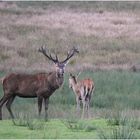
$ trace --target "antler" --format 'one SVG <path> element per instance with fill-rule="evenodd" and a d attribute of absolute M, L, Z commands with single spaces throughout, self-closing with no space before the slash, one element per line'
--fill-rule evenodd
<path fill-rule="evenodd" d="M 63 61 L 60 63 L 66 63 L 75 53 L 79 53 L 78 49 L 74 47 L 72 47 L 74 48 L 70 50 L 67 54 L 67 58 Z"/>
<path fill-rule="evenodd" d="M 56 58 L 54 59 L 51 54 L 47 54 L 47 50 L 48 52 L 47 48 L 42 46 L 41 49 L 40 47 L 38 51 L 44 55 L 50 60 L 51 60 L 55 63 L 58 63 L 59 62 L 58 58 L 56 54 L 55 55 Z"/>

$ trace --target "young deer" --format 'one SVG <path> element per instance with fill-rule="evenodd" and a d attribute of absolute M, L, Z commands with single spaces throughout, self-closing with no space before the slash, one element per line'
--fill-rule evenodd
<path fill-rule="evenodd" d="M 82 118 L 84 118 L 85 114 L 86 111 L 87 113 L 88 118 L 89 116 L 89 109 L 91 97 L 93 93 L 95 87 L 94 84 L 93 80 L 89 79 L 89 78 L 79 81 L 77 81 L 77 77 L 71 74 L 70 73 L 69 82 L 69 88 L 72 88 L 74 92 L 76 97 L 77 107 L 78 113 L 80 108 L 80 103 L 82 100 L 83 108 Z"/>
<path fill-rule="evenodd" d="M 45 119 L 47 119 L 47 113 L 49 101 L 49 98 L 55 91 L 57 89 L 62 85 L 64 78 L 64 71 L 65 67 L 68 62 L 69 59 L 74 56 L 75 53 L 78 53 L 78 50 L 75 48 L 71 49 L 67 54 L 67 58 L 63 61 L 59 61 L 57 56 L 56 54 L 54 59 L 51 54 L 48 54 L 48 52 L 46 48 L 42 47 L 39 50 L 40 54 L 41 53 L 50 60 L 54 63 L 56 68 L 54 72 L 46 73 L 28 74 L 22 74 L 12 73 L 8 75 L 2 80 L 4 82 L 2 82 L 4 94 L 0 101 L 0 119 L 2 119 L 2 107 L 5 102 L 6 104 L 6 106 L 13 120 L 14 118 L 14 116 L 11 109 L 11 105 L 15 98 L 17 96 L 25 98 L 32 98 L 37 97 L 38 99 L 38 109 L 39 115 L 41 114 L 42 106 L 42 102 L 44 99 L 45 113 Z"/>

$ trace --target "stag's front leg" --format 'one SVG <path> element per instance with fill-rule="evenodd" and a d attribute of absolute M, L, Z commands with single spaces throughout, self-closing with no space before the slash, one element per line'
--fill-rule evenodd
<path fill-rule="evenodd" d="M 15 96 L 13 96 L 7 101 L 6 106 L 12 118 L 13 123 L 15 124 L 14 117 L 13 113 L 11 109 L 11 106 L 15 98 Z"/>
<path fill-rule="evenodd" d="M 42 105 L 43 97 L 42 96 L 38 96 L 38 109 L 39 117 L 41 115 Z"/>
<path fill-rule="evenodd" d="M 49 120 L 48 119 L 48 113 L 47 112 L 48 110 L 49 98 L 44 98 L 45 111 L 45 121 Z"/>
<path fill-rule="evenodd" d="M 0 101 L 0 120 L 2 120 L 2 107 L 5 102 L 11 97 L 7 96 L 3 96 Z"/>

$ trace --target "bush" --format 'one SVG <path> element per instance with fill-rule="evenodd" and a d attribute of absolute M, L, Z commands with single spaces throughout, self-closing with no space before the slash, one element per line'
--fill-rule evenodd
<path fill-rule="evenodd" d="M 126 126 L 121 126 L 113 128 L 112 127 L 112 131 L 108 134 L 104 131 L 101 131 L 100 129 L 98 136 L 99 134 L 99 138 L 104 139 L 133 139 L 137 138 L 135 133 L 135 129 L 130 128 L 132 127 Z"/>
<path fill-rule="evenodd" d="M 124 113 L 118 110 L 115 111 L 114 112 L 112 111 L 110 115 L 110 116 L 107 120 L 107 124 L 112 125 L 126 125 L 130 120 L 124 115 L 122 114 Z"/>

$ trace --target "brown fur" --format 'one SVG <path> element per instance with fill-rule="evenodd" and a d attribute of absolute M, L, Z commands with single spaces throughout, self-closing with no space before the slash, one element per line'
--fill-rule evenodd
<path fill-rule="evenodd" d="M 14 119 L 14 116 L 11 109 L 11 105 L 14 100 L 16 96 L 27 98 L 32 98 L 37 97 L 38 99 L 38 109 L 39 115 L 41 114 L 42 106 L 42 102 L 44 99 L 45 113 L 45 119 L 47 119 L 47 113 L 49 101 L 49 98 L 55 91 L 57 89 L 62 85 L 64 77 L 63 78 L 64 72 L 64 70 L 68 60 L 76 53 L 78 53 L 78 49 L 74 48 L 68 53 L 67 54 L 67 58 L 63 61 L 60 62 L 57 56 L 57 54 L 55 58 L 53 58 L 51 54 L 48 54 L 48 51 L 42 46 L 39 50 L 40 54 L 41 53 L 50 60 L 53 61 L 56 67 L 56 68 L 55 72 L 52 72 L 48 74 L 46 73 L 39 73 L 31 75 L 25 74 L 21 74 L 13 73 L 6 76 L 3 81 L 3 88 L 4 94 L 0 101 L 0 119 L 2 119 L 2 107 L 5 102 L 8 110 L 12 118 Z"/>
<path fill-rule="evenodd" d="M 89 106 L 92 94 L 93 94 L 94 88 L 95 88 L 94 83 L 92 79 L 88 78 L 81 80 L 77 81 L 77 80 L 76 76 L 75 76 L 71 74 L 70 73 L 69 84 L 69 85 L 73 90 L 76 96 L 77 107 L 78 111 L 80 107 L 80 101 L 82 101 L 83 105 L 83 112 L 82 117 L 86 116 L 85 115 L 85 109 L 86 109 L 88 117 L 89 117 Z"/>
<path fill-rule="evenodd" d="M 10 107 L 15 97 L 17 96 L 25 98 L 32 98 L 36 97 L 38 98 L 39 114 L 41 113 L 42 105 L 42 101 L 43 99 L 48 101 L 49 98 L 55 91 L 57 89 L 62 85 L 63 81 L 63 75 L 62 77 L 58 77 L 56 72 L 52 72 L 48 74 L 46 73 L 39 73 L 31 75 L 25 74 L 20 74 L 14 73 L 7 75 L 3 80 L 3 84 L 2 82 L 3 87 L 4 95 L 0 101 L 0 119 L 2 119 L 2 107 L 5 102 L 7 102 L 6 105 L 9 111 L 13 119 L 14 117 Z M 47 111 L 45 115 L 47 119 Z M 46 108 L 48 108 L 47 105 L 46 106 Z M 45 103 L 47 104 L 49 103 Z"/>
<path fill-rule="evenodd" d="M 45 73 L 40 73 L 32 75 L 24 74 L 19 74 L 13 73 L 9 75 L 4 78 L 3 83 L 4 96 L 9 96 L 9 92 L 10 94 L 10 96 L 14 96 L 27 97 L 35 97 L 39 96 L 46 97 L 46 98 L 50 96 L 54 91 L 60 87 L 63 82 L 63 77 L 60 84 L 59 85 L 57 81 L 58 79 L 56 78 L 56 74 L 57 73 L 53 72 L 49 74 Z"/>

